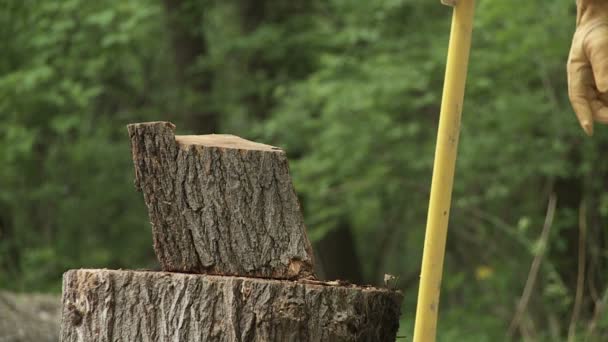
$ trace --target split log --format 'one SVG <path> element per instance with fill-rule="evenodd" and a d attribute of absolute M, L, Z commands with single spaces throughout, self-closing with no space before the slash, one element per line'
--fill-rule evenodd
<path fill-rule="evenodd" d="M 166 122 L 153 122 L 128 125 L 131 142 L 137 188 L 143 192 L 153 229 L 154 248 L 164 271 L 246 276 L 285 279 L 309 277 L 313 275 L 313 257 L 298 200 L 291 181 L 286 155 L 281 149 L 228 135 L 174 136 L 174 124 Z"/>
<path fill-rule="evenodd" d="M 302 279 L 297 281 L 221 276 L 139 271 L 88 270 L 72 270 L 64 273 L 62 323 L 61 336 L 63 342 L 98 341 L 139 341 L 274 342 L 336 342 L 347 341 L 394 342 L 397 331 L 402 297 L 399 292 L 368 287 L 343 286 Z"/>

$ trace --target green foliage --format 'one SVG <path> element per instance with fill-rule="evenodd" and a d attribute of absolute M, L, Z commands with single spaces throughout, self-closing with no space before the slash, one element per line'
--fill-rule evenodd
<path fill-rule="evenodd" d="M 4 3 L 2 22 L 4 41 L 10 45 L 2 59 L 0 82 L 0 154 L 3 167 L 0 172 L 0 207 L 3 220 L 2 233 L 6 235 L 0 242 L 5 269 L 0 274 L 0 283 L 4 287 L 35 290 L 59 289 L 58 276 L 68 268 L 87 266 L 104 266 L 125 267 L 136 263 L 142 266 L 149 264 L 151 240 L 144 218 L 145 211 L 132 186 L 128 145 L 124 125 L 132 120 L 149 116 L 148 111 L 162 109 L 148 89 L 163 76 L 156 71 L 149 75 L 144 68 L 152 68 L 153 56 L 140 54 L 139 50 L 160 45 L 147 37 L 160 29 L 149 20 L 159 14 L 159 8 L 152 3 L 115 1 L 95 2 L 69 0 L 60 2 L 44 2 L 36 6 L 32 2 L 10 1 Z"/>
<path fill-rule="evenodd" d="M 219 116 L 221 130 L 285 147 L 291 159 L 292 173 L 302 200 L 311 239 L 318 240 L 346 221 L 354 233 L 366 280 L 376 283 L 385 272 L 399 275 L 406 298 L 401 336 L 411 334 L 450 21 L 450 9 L 428 0 L 326 1 L 186 1 L 178 15 L 192 32 L 204 32 L 206 47 L 189 67 L 176 65 L 169 35 L 177 29 L 167 24 L 162 1 L 74 0 L 33 2 L 6 0 L 0 13 L 0 39 L 4 51 L 0 65 L 0 215 L 0 287 L 27 290 L 58 290 L 60 272 L 73 267 L 154 267 L 148 223 L 140 196 L 133 191 L 129 149 L 124 124 L 135 121 L 164 119 L 176 121 L 180 130 L 190 130 L 199 119 L 184 109 L 201 107 Z M 585 139 L 568 104 L 565 65 L 574 25 L 574 1 L 566 0 L 546 2 L 479 0 L 461 135 L 442 298 L 440 341 L 490 341 L 503 340 L 534 257 L 544 254 L 537 282 L 519 333 L 525 339 L 555 341 L 567 336 L 576 288 L 580 207 L 586 208 L 587 242 L 587 277 L 577 335 L 584 336 L 593 320 L 597 339 L 607 336 L 606 314 L 594 320 L 593 311 L 608 282 L 608 230 L 608 160 L 604 156 L 608 141 L 608 130 L 600 126 L 594 139 Z M 539 242 L 549 196 L 555 192 L 558 205 L 548 243 Z M 174 75 L 181 66 L 188 70 L 188 82 L 211 84 L 204 92 Z"/>

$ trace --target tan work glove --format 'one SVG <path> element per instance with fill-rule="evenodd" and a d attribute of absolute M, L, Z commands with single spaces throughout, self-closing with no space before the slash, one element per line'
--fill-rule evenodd
<path fill-rule="evenodd" d="M 608 125 L 608 0 L 577 0 L 578 11 L 577 22 L 577 29 L 574 36 L 568 63 L 568 73 L 569 95 L 573 108 L 583 129 L 588 135 L 592 135 L 594 121 Z"/>

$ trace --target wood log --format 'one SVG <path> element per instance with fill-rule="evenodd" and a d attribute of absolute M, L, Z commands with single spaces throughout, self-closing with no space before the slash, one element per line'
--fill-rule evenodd
<path fill-rule="evenodd" d="M 97 341 L 104 342 L 122 341 L 261 342 L 336 342 L 347 341 L 394 342 L 399 321 L 401 294 L 387 289 L 347 286 L 303 279 L 297 281 L 254 278 L 140 271 L 88 270 L 72 270 L 64 273 L 61 342 Z"/>
<path fill-rule="evenodd" d="M 163 271 L 250 276 L 283 279 L 309 277 L 313 275 L 313 256 L 297 197 L 291 181 L 286 155 L 281 149 L 228 135 L 174 136 L 175 126 L 167 122 L 153 122 L 128 125 L 132 148 L 137 188 L 143 192 L 153 229 L 154 247 Z"/>

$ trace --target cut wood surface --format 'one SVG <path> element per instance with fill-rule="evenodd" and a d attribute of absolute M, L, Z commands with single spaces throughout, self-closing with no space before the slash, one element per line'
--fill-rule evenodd
<path fill-rule="evenodd" d="M 313 276 L 312 248 L 307 237 L 299 202 L 291 181 L 286 155 L 281 149 L 229 135 L 174 136 L 175 126 L 167 122 L 153 122 L 128 125 L 132 148 L 137 188 L 143 192 L 152 225 L 155 251 L 164 271 L 251 276 L 269 278 L 300 278 Z"/>
<path fill-rule="evenodd" d="M 98 341 L 143 341 L 274 342 L 337 342 L 346 341 L 395 342 L 402 296 L 396 292 L 368 287 L 343 286 L 302 279 L 297 281 L 159 272 L 98 270 L 72 270 L 64 273 L 62 324 L 61 336 L 63 342 Z"/>

